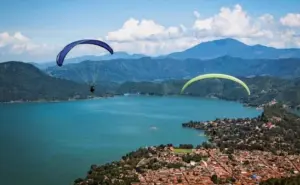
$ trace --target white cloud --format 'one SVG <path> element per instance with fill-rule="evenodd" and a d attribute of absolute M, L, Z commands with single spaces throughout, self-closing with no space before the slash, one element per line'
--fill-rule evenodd
<path fill-rule="evenodd" d="M 130 18 L 130 19 L 126 21 L 120 29 L 115 31 L 109 32 L 107 36 L 106 35 L 106 40 L 110 41 L 121 42 L 127 42 L 141 40 L 159 40 L 167 38 L 176 37 L 181 36 L 183 31 L 184 27 L 181 26 L 177 27 L 169 27 L 167 28 L 159 24 L 152 20 L 146 20 L 144 19 L 140 21 L 133 18 Z"/>
<path fill-rule="evenodd" d="M 152 20 L 144 20 L 146 19 L 140 21 L 133 18 L 128 19 L 120 29 L 107 33 L 106 39 L 113 47 L 117 51 L 126 51 L 132 53 L 141 53 L 153 55 L 164 54 L 174 51 L 184 49 L 192 44 L 198 43 L 192 40 L 196 40 L 190 37 L 186 37 L 187 28 L 183 25 L 167 27 L 161 25 Z"/>
<path fill-rule="evenodd" d="M 17 54 L 19 54 L 28 51 L 34 50 L 39 47 L 33 43 L 32 43 L 30 39 L 22 34 L 23 33 L 17 32 L 15 33 L 10 35 L 8 32 L 3 32 L 5 33 L 0 33 L 0 48 L 3 47 L 8 47 L 10 48 L 10 52 Z"/>
<path fill-rule="evenodd" d="M 140 40 L 132 42 L 123 42 L 125 43 L 118 42 L 114 42 L 110 43 L 112 47 L 113 47 L 115 51 L 126 51 L 130 53 L 142 53 L 154 56 L 165 54 L 176 51 L 180 51 L 180 50 L 188 48 L 199 43 L 198 39 L 196 39 L 192 37 L 183 37 L 181 38 L 158 41 L 144 40 Z"/>
<path fill-rule="evenodd" d="M 200 13 L 198 11 L 194 11 L 193 13 L 196 18 L 200 18 Z"/>
<path fill-rule="evenodd" d="M 2 32 L 4 33 L 0 33 L 0 45 L 1 57 L 1 61 L 10 60 L 17 60 L 26 61 L 27 59 L 32 60 L 39 60 L 39 59 L 43 60 L 46 58 L 51 56 L 57 51 L 58 47 L 45 44 L 39 44 L 34 42 L 29 38 L 25 36 L 20 32 L 17 32 L 13 34 L 11 34 L 7 32 Z"/>
<path fill-rule="evenodd" d="M 14 33 L 16 34 L 11 35 L 7 32 L 2 32 L 4 33 L 0 33 L 0 47 L 2 47 L 13 44 L 23 44 L 29 41 L 30 40 L 19 32 Z"/>
<path fill-rule="evenodd" d="M 224 7 L 221 8 L 219 13 L 211 17 L 203 19 L 197 19 L 194 24 L 193 28 L 198 31 L 201 32 L 204 37 L 208 35 L 210 36 L 223 37 L 241 38 L 256 37 L 261 37 L 265 36 L 266 32 L 260 28 L 257 24 L 254 24 L 249 15 L 244 11 L 240 5 L 235 5 L 232 11 L 230 8 Z"/>
<path fill-rule="evenodd" d="M 286 26 L 293 27 L 300 27 L 300 14 L 298 14 L 288 13 L 286 16 L 281 18 L 280 20 L 281 24 Z"/>
<path fill-rule="evenodd" d="M 274 19 L 273 15 L 269 14 L 265 14 L 261 16 L 260 15 L 259 20 L 262 21 L 264 23 L 269 24 L 273 24 L 274 23 Z"/>

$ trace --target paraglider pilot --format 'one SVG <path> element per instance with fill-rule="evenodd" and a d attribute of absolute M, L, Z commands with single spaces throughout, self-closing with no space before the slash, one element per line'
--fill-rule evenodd
<path fill-rule="evenodd" d="M 92 85 L 90 87 L 90 92 L 93 93 L 94 93 L 95 89 L 95 87 L 96 86 Z"/>

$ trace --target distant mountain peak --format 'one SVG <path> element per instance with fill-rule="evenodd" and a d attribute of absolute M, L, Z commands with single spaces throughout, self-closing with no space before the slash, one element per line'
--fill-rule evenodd
<path fill-rule="evenodd" d="M 238 43 L 245 44 L 243 43 L 242 42 L 232 38 L 223 38 L 225 39 L 220 39 L 212 41 L 212 42 L 219 43 L 228 43 L 226 44 L 231 43 Z"/>
<path fill-rule="evenodd" d="M 233 57 L 241 58 L 246 59 L 266 59 L 289 58 L 300 58 L 300 49 L 278 49 L 271 47 L 264 46 L 259 44 L 251 46 L 244 43 L 235 39 L 229 38 L 225 38 L 223 39 L 215 40 L 201 43 L 193 47 L 181 52 L 172 53 L 164 57 L 171 58 L 180 59 L 182 60 L 190 58 L 191 59 L 211 59 L 220 57 L 226 55 Z"/>
<path fill-rule="evenodd" d="M 229 38 L 225 38 L 223 39 L 215 40 L 201 43 L 198 45 L 205 45 L 211 43 L 221 46 L 226 45 L 232 46 L 233 45 L 247 46 L 249 45 L 247 45 L 242 42 L 235 39 Z"/>

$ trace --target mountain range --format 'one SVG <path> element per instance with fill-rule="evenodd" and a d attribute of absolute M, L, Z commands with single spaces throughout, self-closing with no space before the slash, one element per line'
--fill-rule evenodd
<path fill-rule="evenodd" d="M 194 76 L 206 73 L 223 73 L 231 75 L 243 77 L 256 76 L 264 76 L 266 75 L 284 78 L 292 78 L 300 76 L 300 59 L 295 58 L 283 59 L 247 59 L 235 58 L 227 56 L 207 60 L 193 59 L 189 59 L 181 60 L 169 58 L 156 59 L 148 57 L 137 59 L 120 59 L 101 61 L 86 61 L 76 64 L 71 64 L 60 67 L 55 66 L 47 68 L 45 71 L 52 76 L 75 81 L 80 82 L 84 80 L 92 82 L 93 75 L 97 76 L 97 81 L 112 81 L 116 82 L 135 81 L 158 81 L 174 79 L 184 79 L 194 77 Z"/>
<path fill-rule="evenodd" d="M 278 49 L 261 45 L 255 45 L 251 46 L 234 39 L 227 38 L 223 39 L 206 42 L 201 43 L 193 47 L 183 51 L 179 52 L 172 53 L 164 56 L 152 57 L 153 59 L 172 58 L 180 60 L 191 59 L 203 59 L 201 60 L 217 58 L 224 56 L 228 56 L 246 59 L 270 59 L 293 58 L 300 58 L 300 49 Z M 66 64 L 77 63 L 84 61 L 99 61 L 103 60 L 124 59 L 137 59 L 145 57 L 149 57 L 142 54 L 129 54 L 125 52 L 116 52 L 112 55 L 108 54 L 100 56 L 95 56 L 91 55 L 73 58 L 67 59 L 65 61 Z M 45 69 L 56 65 L 55 60 L 50 62 L 36 63 L 31 63 L 41 69 Z"/>

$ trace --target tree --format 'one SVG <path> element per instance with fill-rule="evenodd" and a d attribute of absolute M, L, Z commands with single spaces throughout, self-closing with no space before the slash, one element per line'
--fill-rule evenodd
<path fill-rule="evenodd" d="M 244 162 L 245 165 L 249 165 L 251 163 L 247 160 L 245 161 Z"/>
<path fill-rule="evenodd" d="M 228 158 L 233 161 L 234 159 L 233 155 L 231 153 L 230 155 L 229 153 Z"/>
<path fill-rule="evenodd" d="M 211 176 L 211 181 L 215 184 L 219 183 L 218 182 L 218 178 L 216 174 L 215 174 Z"/>
<path fill-rule="evenodd" d="M 84 180 L 82 178 L 78 178 L 73 182 L 77 184 L 78 183 L 82 182 Z"/>

